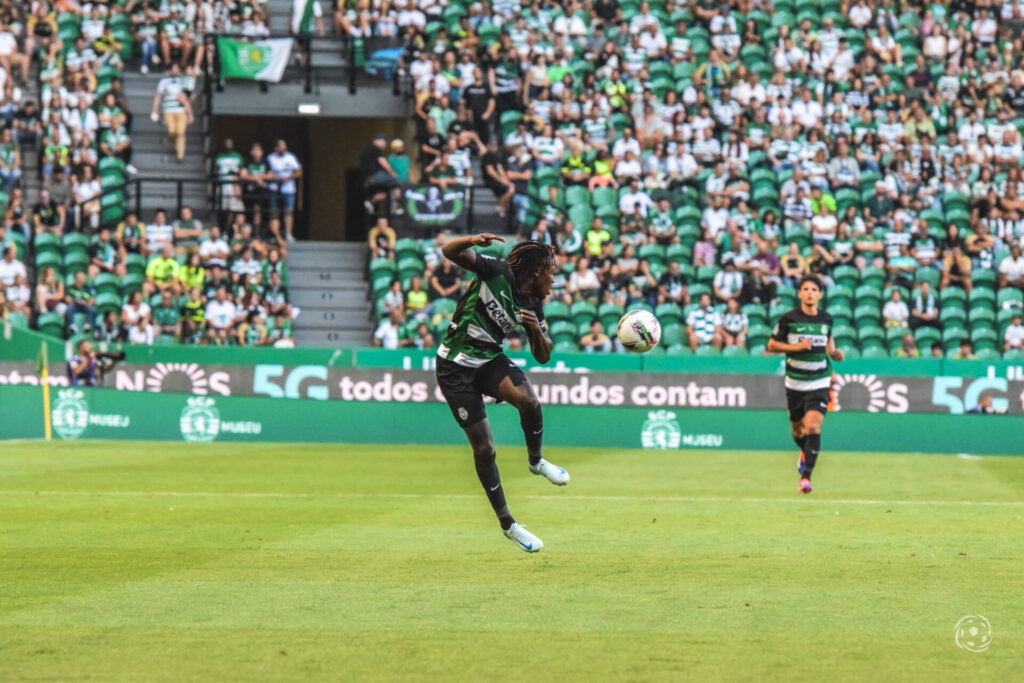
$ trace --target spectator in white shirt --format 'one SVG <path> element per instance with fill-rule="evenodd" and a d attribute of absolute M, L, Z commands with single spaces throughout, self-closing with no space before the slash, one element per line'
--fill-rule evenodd
<path fill-rule="evenodd" d="M 859 0 L 849 9 L 849 19 L 851 24 L 858 29 L 863 29 L 871 23 L 872 19 L 872 11 L 866 0 Z"/>
<path fill-rule="evenodd" d="M 230 251 L 228 243 L 222 238 L 220 228 L 215 225 L 210 228 L 208 237 L 202 241 L 199 247 L 199 254 L 201 258 L 203 266 L 208 268 L 216 265 L 222 267 L 227 267 L 227 261 Z"/>
<path fill-rule="evenodd" d="M 624 158 L 627 151 L 632 152 L 636 157 L 640 157 L 642 152 L 640 145 L 637 139 L 633 137 L 631 128 L 627 127 L 622 130 L 622 137 L 615 142 L 612 148 L 612 155 L 618 159 Z"/>
<path fill-rule="evenodd" d="M 302 176 L 302 168 L 297 158 L 287 150 L 287 143 L 283 140 L 278 140 L 273 153 L 267 156 L 267 161 L 270 172 L 275 179 L 268 184 L 270 192 L 270 209 L 272 214 L 282 209 L 284 216 L 285 239 L 289 242 L 294 242 L 293 232 L 294 212 L 297 189 L 295 181 Z"/>
<path fill-rule="evenodd" d="M 1013 244 L 1010 248 L 1010 255 L 1003 258 L 998 267 L 1000 287 L 1012 287 L 1020 289 L 1024 289 L 1024 256 L 1019 245 Z"/>
<path fill-rule="evenodd" d="M 382 347 L 386 349 L 397 349 L 401 344 L 399 337 L 399 333 L 402 323 L 402 318 L 400 313 L 396 310 L 392 310 L 388 318 L 381 323 L 374 333 L 373 340 L 373 345 L 377 347 Z"/>
<path fill-rule="evenodd" d="M 649 195 L 640 188 L 638 180 L 634 178 L 630 181 L 628 191 L 621 196 L 619 204 L 620 213 L 624 215 L 631 215 L 639 208 L 640 215 L 646 218 L 647 214 L 649 208 L 653 207 L 655 203 Z"/>
<path fill-rule="evenodd" d="M 12 243 L 4 253 L 4 257 L 0 262 L 0 282 L 5 288 L 13 286 L 18 276 L 27 277 L 26 269 L 23 263 L 16 258 L 16 248 Z"/>
<path fill-rule="evenodd" d="M 210 327 L 221 332 L 225 332 L 235 325 L 238 314 L 238 310 L 233 301 L 227 298 L 227 290 L 222 287 L 217 290 L 214 300 L 208 302 L 205 311 L 205 317 L 207 322 Z"/>
<path fill-rule="evenodd" d="M 1004 351 L 1017 350 L 1024 350 L 1024 325 L 1020 324 L 1022 319 L 1020 314 L 1015 314 L 1012 319 L 1012 324 L 1008 326 L 1004 334 Z"/>
<path fill-rule="evenodd" d="M 893 289 L 890 301 L 886 302 L 882 312 L 887 328 L 900 328 L 907 327 L 910 313 L 906 303 L 902 301 L 901 291 L 897 289 Z"/>

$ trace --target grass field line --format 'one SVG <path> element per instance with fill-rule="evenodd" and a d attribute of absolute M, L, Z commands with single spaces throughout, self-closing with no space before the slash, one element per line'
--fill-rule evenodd
<path fill-rule="evenodd" d="M 1024 507 L 1024 501 L 904 500 L 869 499 L 833 499 L 817 497 L 807 497 L 777 498 L 763 497 L 631 495 L 535 495 L 528 494 L 515 497 L 527 499 L 545 500 L 632 501 L 715 503 L 763 503 L 810 504 L 958 506 Z M 237 498 L 387 498 L 410 499 L 476 499 L 478 494 L 445 494 L 388 492 L 378 493 L 356 492 L 251 492 L 175 491 L 83 491 L 61 490 L 0 490 L 0 496 L 25 495 L 83 497 L 101 497 L 105 496 L 126 497 Z"/>

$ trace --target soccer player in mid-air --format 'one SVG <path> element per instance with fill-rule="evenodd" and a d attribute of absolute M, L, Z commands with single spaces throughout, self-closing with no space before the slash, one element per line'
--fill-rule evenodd
<path fill-rule="evenodd" d="M 537 396 L 523 371 L 502 352 L 502 339 L 518 326 L 523 326 L 533 357 L 542 364 L 549 361 L 553 345 L 543 318 L 542 303 L 550 293 L 555 265 L 553 248 L 540 242 L 526 241 L 516 244 L 503 261 L 477 253 L 471 247 L 485 247 L 502 237 L 486 233 L 449 240 L 442 248 L 443 255 L 460 267 L 476 275 L 459 301 L 448 330 L 438 349 L 436 376 L 440 388 L 456 420 L 466 433 L 473 452 L 477 474 L 506 536 L 527 552 L 538 552 L 543 546 L 542 540 L 515 522 L 507 506 L 496 463 L 491 431 L 485 410 L 483 396 L 489 396 L 512 405 L 518 410 L 526 442 L 530 471 L 560 486 L 568 484 L 569 476 L 566 471 L 542 458 L 542 411 Z"/>
<path fill-rule="evenodd" d="M 800 280 L 798 286 L 799 306 L 781 316 L 772 333 L 767 346 L 768 352 L 786 353 L 786 372 L 785 383 L 789 415 L 793 439 L 801 450 L 798 468 L 800 479 L 799 490 L 805 494 L 812 492 L 811 476 L 820 452 L 821 442 L 821 429 L 830 400 L 831 369 L 829 359 L 842 362 L 844 353 L 836 348 L 831 334 L 833 323 L 832 316 L 818 309 L 823 290 L 820 282 L 814 275 L 807 275 Z"/>

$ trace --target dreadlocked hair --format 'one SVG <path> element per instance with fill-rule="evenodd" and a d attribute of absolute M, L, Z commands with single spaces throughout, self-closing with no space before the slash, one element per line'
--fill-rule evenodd
<path fill-rule="evenodd" d="M 549 245 L 535 240 L 527 240 L 519 243 L 511 249 L 506 258 L 506 262 L 518 276 L 529 277 L 545 270 L 550 270 L 554 265 L 554 249 Z"/>

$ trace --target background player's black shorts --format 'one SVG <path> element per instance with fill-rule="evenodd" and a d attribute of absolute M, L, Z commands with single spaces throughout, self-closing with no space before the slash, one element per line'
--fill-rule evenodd
<path fill-rule="evenodd" d="M 800 421 L 807 412 L 817 411 L 825 415 L 830 398 L 828 387 L 820 390 L 808 391 L 801 391 L 786 389 L 787 402 L 790 422 Z"/>
<path fill-rule="evenodd" d="M 469 368 L 438 357 L 435 372 L 438 385 L 459 425 L 464 428 L 473 425 L 486 417 L 483 395 L 498 399 L 498 388 L 504 377 L 510 377 L 516 387 L 527 381 L 523 370 L 504 354 L 499 355 L 479 368 Z"/>

